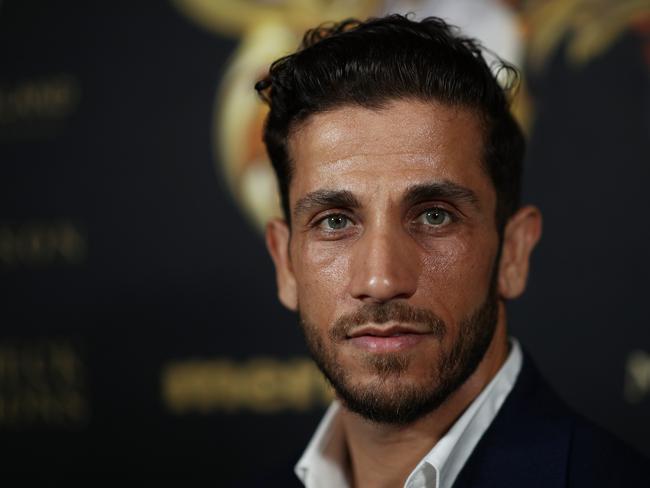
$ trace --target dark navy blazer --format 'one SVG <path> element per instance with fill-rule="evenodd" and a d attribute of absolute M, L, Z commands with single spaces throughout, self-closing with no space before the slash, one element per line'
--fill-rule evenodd
<path fill-rule="evenodd" d="M 557 396 L 539 374 L 529 355 L 524 353 L 523 365 L 514 387 L 496 417 L 479 442 L 455 481 L 454 488 L 606 488 L 650 488 L 650 460 L 573 411 Z M 240 486 L 281 487 L 302 486 L 293 472 L 292 465 Z"/>
<path fill-rule="evenodd" d="M 588 488 L 611 487 L 650 488 L 650 460 L 644 458 L 636 451 L 574 412 L 557 396 L 542 378 L 528 355 L 524 354 L 522 369 L 513 389 L 494 420 L 477 445 L 454 484 L 454 488 L 482 488 L 513 487 L 540 488 L 581 487 Z"/>

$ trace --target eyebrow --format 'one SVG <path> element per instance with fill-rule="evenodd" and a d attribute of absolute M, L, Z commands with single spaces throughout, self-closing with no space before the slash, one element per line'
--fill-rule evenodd
<path fill-rule="evenodd" d="M 448 181 L 415 184 L 408 188 L 403 200 L 405 206 L 411 206 L 429 200 L 447 200 L 460 203 L 465 202 L 479 209 L 478 198 L 473 190 Z M 340 190 L 322 189 L 310 193 L 298 200 L 293 211 L 293 215 L 295 219 L 304 214 L 309 213 L 315 209 L 328 208 L 339 208 L 356 209 L 361 207 L 359 200 L 349 190 Z"/>
<path fill-rule="evenodd" d="M 315 209 L 324 208 L 342 208 L 355 209 L 361 206 L 359 200 L 350 191 L 344 190 L 336 190 L 322 189 L 310 193 L 298 200 L 295 206 L 293 213 L 294 217 L 298 217 Z"/>
<path fill-rule="evenodd" d="M 412 206 L 421 202 L 429 200 L 447 200 L 458 203 L 467 203 L 478 209 L 479 207 L 479 200 L 475 192 L 468 188 L 459 185 L 449 181 L 444 181 L 440 182 L 435 182 L 413 185 L 408 188 L 402 202 L 407 206 Z"/>

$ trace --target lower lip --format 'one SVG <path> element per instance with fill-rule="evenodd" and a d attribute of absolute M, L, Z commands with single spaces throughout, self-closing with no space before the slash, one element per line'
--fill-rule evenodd
<path fill-rule="evenodd" d="M 352 345 L 360 349 L 371 352 L 392 352 L 405 350 L 415 346 L 427 338 L 427 334 L 404 334 L 402 335 L 384 337 L 364 335 L 348 339 Z"/>

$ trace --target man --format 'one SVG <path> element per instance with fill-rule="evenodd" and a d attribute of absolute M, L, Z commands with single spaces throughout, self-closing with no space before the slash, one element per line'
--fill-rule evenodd
<path fill-rule="evenodd" d="M 371 487 L 650 486 L 642 458 L 574 414 L 550 391 L 516 341 L 507 337 L 505 301 L 519 296 L 525 288 L 530 255 L 541 234 L 541 214 L 535 207 L 519 205 L 524 139 L 509 111 L 507 90 L 500 87 L 475 42 L 458 36 L 445 22 L 431 17 L 418 23 L 398 15 L 364 22 L 349 21 L 307 32 L 300 51 L 277 61 L 256 88 L 271 107 L 263 136 L 278 179 L 285 219 L 269 222 L 265 238 L 276 268 L 279 298 L 287 308 L 298 311 L 309 349 L 338 396 L 296 467 L 297 477 L 308 487 Z"/>

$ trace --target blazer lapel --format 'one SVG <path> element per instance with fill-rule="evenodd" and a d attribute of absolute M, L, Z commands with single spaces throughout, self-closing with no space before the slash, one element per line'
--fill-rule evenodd
<path fill-rule="evenodd" d="M 522 369 L 515 385 L 493 422 L 480 440 L 454 484 L 454 488 L 502 488 L 506 487 L 553 488 L 566 486 L 568 459 L 573 421 L 568 409 L 541 377 L 528 354 L 524 353 Z"/>

